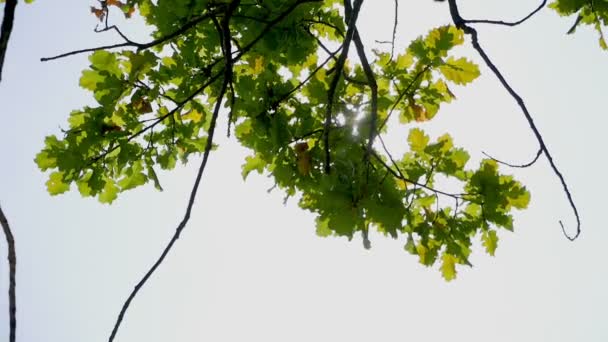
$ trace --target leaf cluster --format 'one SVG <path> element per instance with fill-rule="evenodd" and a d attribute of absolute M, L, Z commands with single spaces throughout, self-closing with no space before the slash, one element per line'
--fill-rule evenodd
<path fill-rule="evenodd" d="M 469 152 L 455 146 L 449 134 L 433 140 L 422 130 L 414 127 L 404 141 L 410 149 L 395 159 L 382 141 L 390 117 L 396 115 L 402 125 L 433 120 L 442 106 L 456 98 L 449 87 L 467 85 L 481 74 L 473 62 L 453 54 L 452 49 L 464 42 L 464 32 L 454 26 L 440 26 L 413 41 L 406 50 L 396 55 L 374 50 L 372 67 L 374 87 L 363 64 L 348 57 L 342 69 L 337 61 L 348 29 L 341 1 L 272 0 L 240 2 L 229 20 L 232 51 L 223 51 L 221 22 L 230 2 L 214 0 L 128 0 L 117 5 L 125 14 L 136 9 L 155 30 L 152 44 L 135 44 L 121 51 L 97 50 L 89 56 L 90 65 L 80 77 L 80 86 L 90 91 L 98 104 L 73 111 L 68 119 L 69 127 L 59 135 L 48 136 L 35 161 L 43 171 L 50 171 L 47 189 L 53 196 L 67 191 L 73 183 L 83 196 L 95 196 L 103 203 L 112 203 L 120 193 L 151 182 L 162 190 L 156 171 L 173 169 L 178 161 L 186 163 L 191 155 L 205 152 L 212 110 L 222 95 L 221 87 L 227 74 L 231 76 L 224 106 L 236 138 L 253 152 L 246 158 L 242 171 L 244 179 L 253 171 L 270 175 L 288 197 L 300 195 L 299 206 L 316 214 L 317 232 L 320 236 L 362 237 L 365 246 L 370 247 L 369 232 L 373 230 L 394 238 L 403 238 L 405 251 L 417 256 L 422 264 L 429 266 L 439 263 L 443 275 L 448 281 L 456 277 L 456 264 L 468 265 L 473 240 L 479 237 L 489 254 L 495 254 L 499 228 L 513 230 L 512 209 L 525 209 L 531 197 L 525 187 L 511 176 L 500 174 L 496 161 L 484 160 L 478 165 L 469 165 Z M 447 192 L 437 188 L 450 181 L 459 192 Z M 322 166 L 327 153 L 331 158 L 330 173 Z M 333 109 L 327 125 L 328 100 Z M 335 90 L 329 88 L 337 76 Z M 335 95 L 328 99 L 330 89 Z"/>

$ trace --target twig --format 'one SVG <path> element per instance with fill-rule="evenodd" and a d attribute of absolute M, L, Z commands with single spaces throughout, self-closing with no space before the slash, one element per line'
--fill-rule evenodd
<path fill-rule="evenodd" d="M 396 38 L 398 23 L 398 1 L 400 0 L 394 0 L 394 20 L 392 36 L 391 45 L 391 51 L 390 60 L 392 60 L 394 55 L 395 42 Z"/>
<path fill-rule="evenodd" d="M 397 168 L 398 171 L 396 171 L 391 167 L 374 151 L 372 151 L 372 155 L 378 160 L 383 167 L 396 178 L 406 182 L 420 187 L 435 193 L 443 195 L 455 199 L 459 198 L 460 199 L 467 199 L 464 197 L 470 196 L 474 196 L 471 194 L 464 193 L 462 194 L 450 193 L 440 190 L 431 187 L 412 180 L 408 178 L 403 175 L 398 167 Z"/>
<path fill-rule="evenodd" d="M 560 180 L 570 206 L 575 216 L 577 224 L 576 231 L 574 236 L 569 236 L 566 232 L 563 224 L 561 220 L 559 222 L 563 232 L 567 239 L 574 241 L 580 235 L 581 229 L 581 222 L 577 207 L 574 202 L 570 191 L 564 177 L 556 165 L 543 137 L 537 127 L 522 98 L 508 83 L 504 77 L 486 53 L 484 49 L 479 44 L 477 31 L 473 28 L 467 25 L 466 21 L 460 16 L 457 5 L 456 0 L 448 0 L 451 16 L 454 23 L 457 27 L 461 29 L 467 34 L 471 36 L 473 48 L 477 51 L 486 64 L 492 71 L 506 90 L 513 98 L 517 103 L 521 109 L 540 146 L 540 148 L 547 158 L 554 173 Z"/>
<path fill-rule="evenodd" d="M 493 160 L 498 163 L 509 167 L 516 168 L 526 168 L 530 167 L 536 163 L 542 154 L 543 152 L 542 148 L 539 148 L 536 155 L 533 160 L 527 163 L 523 164 L 513 164 L 502 161 L 497 159 L 482 151 L 483 154 L 487 157 Z"/>
<path fill-rule="evenodd" d="M 16 268 L 17 259 L 16 261 L 15 241 L 7 219 L 0 206 L 0 220 L 7 243 L 9 270 L 9 325 L 10 329 L 9 336 L 9 342 L 16 342 Z"/>
<path fill-rule="evenodd" d="M 201 22 L 216 14 L 215 12 L 211 12 L 194 19 L 170 34 L 160 38 L 151 41 L 147 43 L 138 43 L 129 39 L 125 36 L 116 28 L 114 28 L 126 42 L 96 47 L 77 50 L 50 57 L 46 57 L 39 59 L 43 62 L 54 60 L 82 53 L 125 47 L 131 47 L 135 48 L 139 51 L 161 44 L 178 36 L 181 35 Z M 111 26 L 101 31 L 110 30 Z"/>
<path fill-rule="evenodd" d="M 222 22 L 224 54 L 226 61 L 226 66 L 224 69 L 224 75 L 222 84 L 213 113 L 207 136 L 207 140 L 201 164 L 199 168 L 195 182 L 192 189 L 184 217 L 178 226 L 173 236 L 159 258 L 135 287 L 123 305 L 120 312 L 109 339 L 109 342 L 113 341 L 126 312 L 131 302 L 153 273 L 162 263 L 174 244 L 178 239 L 189 220 L 203 172 L 204 172 L 213 143 L 213 138 L 218 115 L 225 94 L 232 75 L 232 58 L 230 52 L 231 48 L 229 25 L 230 16 L 238 6 L 240 0 L 233 0 L 228 7 Z"/>
<path fill-rule="evenodd" d="M 16 7 L 18 0 L 7 0 L 5 4 L 4 14 L 2 24 L 0 30 L 0 79 L 1 81 L 4 60 L 13 26 L 14 20 L 14 16 Z"/>
<path fill-rule="evenodd" d="M 548 0 L 543 0 L 541 4 L 534 10 L 526 16 L 523 18 L 517 21 L 513 22 L 508 22 L 496 20 L 464 20 L 465 25 L 466 24 L 478 24 L 476 23 L 485 24 L 492 24 L 497 25 L 510 26 L 512 27 L 521 24 L 529 19 L 541 10 L 545 5 L 547 1 Z"/>

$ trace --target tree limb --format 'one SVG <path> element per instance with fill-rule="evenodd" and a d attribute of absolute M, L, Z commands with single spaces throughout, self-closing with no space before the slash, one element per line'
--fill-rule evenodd
<path fill-rule="evenodd" d="M 211 12 L 196 18 L 187 23 L 175 31 L 163 37 L 151 41 L 147 43 L 138 43 L 129 39 L 119 30 L 114 25 L 97 32 L 100 32 L 112 29 L 116 30 L 125 41 L 126 42 L 96 47 L 76 50 L 50 57 L 44 57 L 40 59 L 43 62 L 54 60 L 82 53 L 125 47 L 131 47 L 135 48 L 139 51 L 150 48 L 163 43 L 185 33 L 185 32 L 194 27 L 201 22 L 217 14 L 216 12 Z"/>
<path fill-rule="evenodd" d="M 543 0 L 541 4 L 534 10 L 526 16 L 523 18 L 517 21 L 513 22 L 508 22 L 497 20 L 464 20 L 465 24 L 478 24 L 476 23 L 485 24 L 492 24 L 497 25 L 510 26 L 512 27 L 521 24 L 529 19 L 541 10 L 545 5 L 547 1 L 548 0 Z"/>
<path fill-rule="evenodd" d="M 126 312 L 131 302 L 153 273 L 162 263 L 174 244 L 179 238 L 182 232 L 189 220 L 196 196 L 202 177 L 205 168 L 213 145 L 213 138 L 220 107 L 232 76 L 232 65 L 231 46 L 229 26 L 229 21 L 232 14 L 240 2 L 240 0 L 233 0 L 228 7 L 222 21 L 222 31 L 223 29 L 222 41 L 226 63 L 222 85 L 215 106 L 209 128 L 207 140 L 202 161 L 197 174 L 196 179 L 191 192 L 184 217 L 178 226 L 172 238 L 167 245 L 159 258 L 135 287 L 123 305 L 108 341 L 113 341 Z"/>
<path fill-rule="evenodd" d="M 523 164 L 513 164 L 502 161 L 493 157 L 485 152 L 481 152 L 487 157 L 493 160 L 498 163 L 509 167 L 516 168 L 526 168 L 530 167 L 536 163 L 542 154 L 543 152 L 542 148 L 539 148 L 536 155 L 533 160 L 527 163 Z"/>
<path fill-rule="evenodd" d="M 16 342 L 16 265 L 17 261 L 16 260 L 15 241 L 7 219 L 0 206 L 0 220 L 7 243 L 9 271 L 9 325 L 10 329 L 9 336 L 9 342 Z"/>
<path fill-rule="evenodd" d="M 335 67 L 336 72 L 330 83 L 328 90 L 328 101 L 326 109 L 324 127 L 324 132 L 323 137 L 325 153 L 325 162 L 324 169 L 326 174 L 330 174 L 330 166 L 331 160 L 329 142 L 329 137 L 332 114 L 335 92 L 341 76 L 346 60 L 352 39 L 356 30 L 356 22 L 363 0 L 355 0 L 351 15 L 349 20 L 347 20 L 348 24 L 347 31 L 342 46 L 342 50 Z M 344 0 L 346 8 L 350 6 L 349 0 Z"/>
<path fill-rule="evenodd" d="M 4 60 L 13 26 L 15 10 L 18 0 L 7 0 L 5 4 L 4 15 L 2 23 L 0 30 L 0 79 L 1 81 Z"/>
<path fill-rule="evenodd" d="M 559 222 L 563 232 L 567 239 L 573 241 L 580 235 L 581 229 L 581 222 L 577 207 L 574 202 L 570 191 L 564 177 L 556 165 L 542 135 L 537 127 L 522 98 L 509 84 L 499 70 L 486 53 L 479 43 L 477 30 L 467 25 L 467 22 L 460 16 L 457 5 L 456 0 L 448 0 L 451 16 L 455 26 L 461 29 L 467 34 L 471 36 L 473 48 L 477 51 L 488 67 L 495 75 L 503 86 L 520 107 L 522 112 L 537 140 L 540 146 L 540 150 L 545 154 L 554 173 L 560 181 L 570 206 L 575 216 L 577 224 L 576 231 L 574 236 L 569 236 L 566 232 L 563 224 L 561 220 Z"/>

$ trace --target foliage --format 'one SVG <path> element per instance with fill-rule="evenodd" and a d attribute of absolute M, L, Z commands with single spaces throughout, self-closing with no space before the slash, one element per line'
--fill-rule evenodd
<path fill-rule="evenodd" d="M 599 44 L 604 50 L 608 50 L 608 45 L 602 29 L 608 25 L 608 1 L 604 0 L 560 0 L 552 2 L 549 6 L 562 16 L 569 16 L 576 15 L 575 22 L 568 32 L 568 34 L 572 34 L 580 24 L 590 25 L 598 32 L 599 38 Z"/>
<path fill-rule="evenodd" d="M 43 171 L 50 171 L 47 189 L 53 195 L 68 191 L 73 183 L 83 196 L 95 196 L 103 203 L 112 203 L 121 192 L 149 183 L 162 190 L 156 171 L 173 169 L 179 161 L 185 164 L 193 154 L 205 153 L 214 123 L 214 104 L 225 99 L 225 112 L 238 140 L 252 151 L 242 167 L 243 179 L 253 171 L 272 175 L 276 183 L 289 196 L 301 195 L 299 205 L 315 214 L 319 236 L 343 236 L 351 239 L 360 233 L 367 248 L 371 228 L 387 236 L 404 239 L 406 251 L 416 256 L 427 267 L 439 263 L 442 274 L 448 281 L 456 277 L 456 265 L 468 265 L 473 239 L 480 239 L 488 254 L 495 255 L 499 229 L 513 230 L 512 209 L 526 209 L 531 196 L 524 186 L 511 176 L 500 173 L 498 162 L 487 158 L 478 165 L 470 165 L 468 152 L 456 146 L 448 133 L 432 140 L 421 128 L 412 128 L 406 140 L 410 150 L 395 159 L 381 141 L 391 115 L 404 125 L 433 120 L 443 105 L 455 99 L 451 85 L 468 85 L 480 75 L 478 67 L 466 58 L 454 55 L 453 48 L 464 43 L 464 31 L 452 25 L 440 26 L 413 41 L 406 50 L 396 54 L 375 50 L 371 64 L 358 50 L 359 62 L 348 58 L 340 64 L 351 38 L 359 48 L 358 32 L 344 22 L 357 15 L 359 0 L 346 10 L 340 0 L 270 0 L 250 2 L 201 0 L 128 0 L 124 2 L 108 0 L 90 10 L 103 22 L 110 8 L 120 9 L 128 18 L 136 10 L 154 30 L 152 43 L 136 43 L 123 36 L 126 42 L 107 48 L 126 47 L 122 50 L 90 49 L 90 67 L 82 72 L 80 86 L 91 91 L 98 104 L 73 111 L 68 118 L 69 128 L 60 136 L 49 136 L 35 161 Z M 550 5 L 563 15 L 582 14 L 581 23 L 606 23 L 607 2 L 596 2 L 595 7 L 584 1 L 561 0 Z M 437 187 L 449 182 L 455 184 L 456 192 L 441 191 Z M 227 18 L 230 26 L 223 27 L 220 22 Z M 120 30 L 107 24 L 103 30 Z M 224 47 L 232 46 L 228 58 Z"/>

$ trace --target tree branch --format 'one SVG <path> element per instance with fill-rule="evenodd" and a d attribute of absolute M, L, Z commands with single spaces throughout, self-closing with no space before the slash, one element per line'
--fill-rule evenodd
<path fill-rule="evenodd" d="M 172 238 L 167 245 L 159 258 L 135 287 L 123 305 L 120 312 L 111 334 L 109 338 L 109 342 L 113 342 L 119 327 L 130 304 L 137 294 L 157 268 L 161 265 L 167 255 L 179 237 L 189 220 L 199 186 L 213 145 L 213 138 L 220 107 L 232 76 L 232 63 L 230 34 L 229 23 L 231 15 L 239 4 L 241 0 L 233 0 L 228 7 L 222 22 L 222 31 L 223 29 L 222 41 L 226 63 L 222 85 L 215 106 L 209 128 L 207 140 L 202 161 L 197 174 L 196 179 L 191 192 L 184 217 L 178 226 Z"/>
<path fill-rule="evenodd" d="M 391 53 L 390 58 L 392 61 L 394 54 L 395 42 L 396 38 L 398 23 L 398 1 L 400 0 L 394 0 L 394 19 L 392 36 L 391 43 Z"/>
<path fill-rule="evenodd" d="M 547 1 L 548 0 L 543 0 L 541 4 L 534 10 L 526 16 L 523 18 L 517 21 L 513 22 L 508 22 L 496 20 L 464 20 L 465 25 L 466 24 L 478 24 L 476 23 L 485 24 L 492 24 L 497 25 L 510 26 L 512 27 L 521 24 L 529 19 L 541 10 L 545 5 Z"/>
<path fill-rule="evenodd" d="M 348 28 L 342 46 L 342 50 L 335 67 L 336 72 L 330 83 L 328 91 L 328 101 L 326 109 L 324 127 L 324 132 L 323 137 L 325 153 L 325 163 L 324 167 L 326 175 L 330 173 L 330 166 L 331 160 L 329 142 L 329 137 L 332 114 L 335 92 L 341 76 L 346 60 L 352 39 L 356 30 L 356 22 L 363 0 L 355 0 L 354 6 L 349 20 L 348 21 Z M 350 6 L 349 0 L 344 0 L 345 5 L 345 9 Z"/>
<path fill-rule="evenodd" d="M 513 164 L 502 161 L 497 159 L 482 151 L 483 154 L 487 157 L 493 160 L 498 163 L 509 167 L 516 168 L 526 168 L 530 167 L 536 163 L 542 154 L 543 152 L 542 148 L 539 148 L 536 155 L 533 160 L 527 163 L 523 164 Z"/>
<path fill-rule="evenodd" d="M 15 10 L 18 0 L 7 0 L 5 4 L 4 14 L 2 24 L 0 30 L 0 79 L 1 81 L 4 60 L 13 26 Z"/>
<path fill-rule="evenodd" d="M 451 16 L 454 23 L 457 27 L 461 29 L 467 34 L 471 36 L 473 48 L 477 51 L 486 64 L 492 71 L 506 90 L 517 103 L 525 117 L 540 146 L 540 150 L 545 154 L 554 173 L 560 181 L 570 206 L 575 216 L 577 224 L 576 231 L 574 236 L 569 236 L 566 232 L 563 224 L 561 220 L 559 222 L 563 232 L 567 239 L 574 241 L 580 235 L 581 229 L 581 222 L 577 207 L 574 202 L 570 191 L 564 177 L 556 165 L 542 135 L 537 127 L 522 98 L 508 83 L 499 70 L 491 60 L 479 43 L 477 31 L 473 28 L 467 25 L 467 22 L 460 16 L 457 5 L 456 0 L 448 0 Z"/>
<path fill-rule="evenodd" d="M 368 60 L 363 43 L 355 24 L 354 27 L 354 33 L 353 40 L 365 75 L 367 80 L 366 84 L 371 88 L 371 96 L 370 129 L 365 157 L 366 162 L 368 161 L 373 147 L 373 143 L 377 133 L 378 99 L 378 88 L 374 72 L 373 71 Z M 346 20 L 350 22 L 353 10 L 348 1 L 345 1 L 345 12 Z"/>
<path fill-rule="evenodd" d="M 77 50 L 50 57 L 44 57 L 40 59 L 43 62 L 54 60 L 78 54 L 95 51 L 125 47 L 131 47 L 135 48 L 139 51 L 161 44 L 178 36 L 184 33 L 204 20 L 209 19 L 211 16 L 219 14 L 215 12 L 211 12 L 196 18 L 187 23 L 183 26 L 170 34 L 160 38 L 151 41 L 147 43 L 138 43 L 129 39 L 121 32 L 115 26 L 111 26 L 105 29 L 98 31 L 100 32 L 112 29 L 115 29 L 125 41 L 124 43 L 120 43 L 85 49 Z"/>
<path fill-rule="evenodd" d="M 0 206 L 0 220 L 7 243 L 9 271 L 9 328 L 9 342 L 16 342 L 16 262 L 17 264 L 14 238 L 7 219 Z"/>

